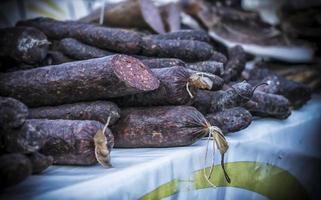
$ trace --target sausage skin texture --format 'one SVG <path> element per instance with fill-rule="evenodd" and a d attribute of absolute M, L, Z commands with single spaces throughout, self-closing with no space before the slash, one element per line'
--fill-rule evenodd
<path fill-rule="evenodd" d="M 0 97 L 0 129 L 5 129 L 18 128 L 22 126 L 26 119 L 28 115 L 28 109 L 26 105 L 25 105 L 21 102 L 13 98 L 7 97 L 9 98 L 4 97 Z"/>
<path fill-rule="evenodd" d="M 16 98 L 31 107 L 36 107 L 50 105 L 58 105 L 83 101 L 90 101 L 122 96 L 153 90 L 159 88 L 159 81 L 152 73 L 149 68 L 145 67 L 140 61 L 132 57 L 123 55 L 114 55 L 101 58 L 67 63 L 43 67 L 27 70 L 8 73 L 0 74 L 0 95 L 5 96 L 11 96 Z"/>
<path fill-rule="evenodd" d="M 206 134 L 206 119 L 202 114 L 193 107 L 189 106 L 164 106 L 162 107 L 136 108 L 130 108 L 123 110 L 120 120 L 115 125 L 111 127 L 115 137 L 115 147 L 123 147 L 127 148 L 142 147 L 167 147 L 184 146 L 192 144 L 201 138 Z"/>
<path fill-rule="evenodd" d="M 45 137 L 45 143 L 43 147 L 39 152 L 48 156 L 53 156 L 54 164 L 71 165 L 91 165 L 97 163 L 95 156 L 94 137 L 98 130 L 101 129 L 102 130 L 104 125 L 99 122 L 90 120 L 56 120 L 34 119 L 29 120 L 29 122 L 39 129 L 43 129 L 46 130 Z M 105 134 L 107 138 L 107 146 L 110 153 L 114 143 L 114 139 L 111 132 L 107 127 Z"/>
<path fill-rule="evenodd" d="M 60 51 L 67 56 L 73 59 L 78 60 L 83 60 L 95 58 L 98 58 L 115 54 L 98 48 L 96 47 L 85 44 L 75 39 L 71 38 L 66 38 L 61 40 L 60 40 L 57 47 L 59 51 Z"/>
<path fill-rule="evenodd" d="M 197 90 L 195 94 L 193 105 L 194 107 L 204 115 L 209 113 L 209 111 L 211 104 L 213 92 L 212 91 L 202 90 Z"/>
<path fill-rule="evenodd" d="M 185 67 L 185 63 L 182 60 L 173 58 L 150 58 L 148 59 L 141 59 L 141 61 L 142 63 L 150 68 L 165 68 L 179 66 Z"/>
<path fill-rule="evenodd" d="M 59 21 L 48 18 L 41 17 L 37 18 L 18 22 L 16 26 L 31 26 L 36 28 L 40 30 L 46 34 L 49 38 L 53 39 L 74 38 L 80 41 L 93 46 L 121 53 L 134 54 L 140 52 L 141 48 L 142 39 L 139 33 L 122 29 L 104 27 L 92 24 L 79 22 L 80 21 Z"/>
<path fill-rule="evenodd" d="M 217 126 L 221 129 L 223 133 L 227 133 L 240 131 L 240 130 L 244 129 L 250 125 L 252 121 L 252 116 L 249 111 L 241 107 L 236 107 L 234 108 L 226 109 L 220 112 L 206 115 L 206 118 L 212 125 Z"/>
<path fill-rule="evenodd" d="M 243 105 L 251 99 L 253 94 L 253 88 L 250 84 L 245 81 L 242 82 L 238 83 L 237 83 L 233 85 L 228 89 L 224 91 L 217 91 L 213 93 L 211 102 L 210 113 L 215 113 L 221 111 L 225 109 L 241 106 Z"/>
<path fill-rule="evenodd" d="M 209 42 L 210 40 L 209 36 L 208 35 L 205 31 L 195 30 L 178 30 L 180 31 L 176 31 L 167 33 L 160 34 L 147 36 L 149 37 L 149 38 L 161 40 L 193 40 L 205 42 Z"/>
<path fill-rule="evenodd" d="M 71 104 L 67 104 L 56 106 L 49 106 L 34 108 L 30 108 L 28 118 L 33 119 L 59 119 L 82 120 L 93 120 L 98 121 L 106 125 L 107 118 L 110 116 L 110 120 L 109 124 L 111 125 L 115 123 L 119 119 L 120 115 L 120 110 L 115 103 L 107 101 L 95 101 L 93 102 L 83 102 Z"/>
<path fill-rule="evenodd" d="M 111 100 L 121 107 L 142 106 L 150 106 L 173 105 L 180 105 L 192 103 L 192 99 L 189 95 L 186 89 L 186 85 L 190 77 L 190 73 L 183 67 L 171 67 L 169 68 L 158 68 L 152 69 L 152 71 L 156 77 L 160 80 L 160 85 L 158 89 L 149 92 L 131 95 L 118 98 Z M 192 93 L 194 88 L 190 87 Z"/>
<path fill-rule="evenodd" d="M 283 76 L 278 75 L 267 69 L 262 67 L 263 68 L 255 68 L 251 70 L 248 70 L 244 73 L 249 82 L 254 84 L 252 85 L 264 82 L 269 85 L 263 85 L 257 88 L 257 90 L 268 93 L 281 95 L 285 97 L 289 100 L 291 104 L 294 108 L 298 108 L 305 104 L 311 97 L 311 89 L 307 86 L 301 83 L 285 79 Z"/>
<path fill-rule="evenodd" d="M 32 27 L 10 27 L 8 28 L 0 29 L 0 45 L 1 47 L 0 56 L 6 57 L 10 57 L 20 62 L 30 64 L 34 64 L 38 63 L 43 60 L 46 56 L 48 51 L 49 43 L 45 34 L 38 30 Z"/>
<path fill-rule="evenodd" d="M 243 48 L 242 47 L 237 45 L 237 46 L 234 47 L 228 50 L 229 59 L 226 64 L 225 67 L 223 78 L 226 83 L 231 82 L 229 81 L 234 81 L 238 78 L 239 78 L 242 72 L 245 68 L 246 60 L 247 62 L 246 54 Z"/>
<path fill-rule="evenodd" d="M 280 95 L 266 93 L 258 91 L 255 91 L 251 100 L 253 102 L 245 104 L 245 108 L 249 110 L 253 115 L 265 117 L 272 117 L 282 119 L 284 119 L 290 116 L 291 112 L 290 103 L 286 98 Z"/>
<path fill-rule="evenodd" d="M 203 61 L 209 59 L 212 55 L 213 49 L 211 45 L 207 43 L 198 41 L 188 40 L 158 40 L 154 39 L 144 38 L 142 44 L 142 50 L 141 54 L 147 56 L 154 56 L 168 58 L 176 58 L 180 59 L 184 61 L 191 62 Z"/>

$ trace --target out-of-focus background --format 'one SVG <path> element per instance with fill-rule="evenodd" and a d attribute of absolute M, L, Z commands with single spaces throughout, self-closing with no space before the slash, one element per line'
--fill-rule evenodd
<path fill-rule="evenodd" d="M 21 0 L 5 0 L 0 2 L 1 7 L 0 12 L 0 21 L 1 27 L 8 26 L 12 26 L 19 20 L 32 18 L 42 16 L 53 18 L 59 20 L 69 20 L 78 19 L 85 16 L 93 10 L 99 7 L 104 3 L 106 5 L 123 1 L 124 0 Z M 175 2 L 178 0 L 154 0 L 155 4 L 159 5 L 161 4 L 165 4 L 169 2 Z"/>

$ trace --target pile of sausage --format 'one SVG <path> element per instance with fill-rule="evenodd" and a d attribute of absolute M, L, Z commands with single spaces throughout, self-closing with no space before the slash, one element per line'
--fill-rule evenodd
<path fill-rule="evenodd" d="M 71 165 L 89 165 L 96 164 L 94 137 L 98 130 L 102 130 L 108 119 L 109 123 L 105 133 L 109 153 L 113 147 L 135 148 L 140 147 L 173 147 L 189 145 L 208 134 L 211 126 L 217 126 L 225 133 L 235 132 L 248 127 L 252 120 L 252 115 L 285 119 L 291 114 L 291 109 L 303 105 L 310 97 L 310 91 L 305 85 L 288 80 L 266 69 L 245 69 L 247 56 L 242 47 L 236 46 L 228 50 L 226 54 L 215 50 L 206 32 L 195 30 L 184 30 L 160 34 L 150 34 L 129 30 L 107 27 L 76 21 L 58 21 L 47 18 L 38 18 L 19 22 L 14 27 L 0 29 L 1 62 L 0 67 L 0 117 L 1 145 L 0 167 L 1 187 L 5 187 L 18 183 L 33 173 L 39 173 L 52 164 Z"/>

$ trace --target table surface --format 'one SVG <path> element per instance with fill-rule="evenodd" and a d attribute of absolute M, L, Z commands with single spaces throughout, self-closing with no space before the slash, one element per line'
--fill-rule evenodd
<path fill-rule="evenodd" d="M 320 172 L 321 166 L 321 142 L 320 138 L 321 116 L 321 93 L 314 96 L 305 106 L 298 110 L 294 111 L 288 119 L 282 120 L 256 118 L 247 129 L 226 135 L 230 147 L 225 157 L 226 167 L 232 181 L 231 185 L 225 182 L 220 165 L 220 155 L 216 149 L 214 159 L 215 163 L 214 174 L 211 180 L 217 187 L 212 188 L 204 178 L 203 169 L 211 166 L 213 148 L 210 140 L 208 150 L 209 154 L 205 160 L 205 154 L 208 140 L 203 139 L 190 146 L 185 147 L 169 148 L 119 149 L 114 149 L 111 154 L 113 168 L 105 169 L 98 165 L 87 167 L 65 166 L 53 166 L 49 168 L 41 175 L 33 175 L 19 185 L 9 188 L 1 192 L 0 198 L 3 199 L 107 199 L 208 199 L 215 197 L 222 199 L 303 199 L 307 197 L 314 199 L 321 199 L 318 193 L 321 183 L 315 180 L 321 180 Z"/>

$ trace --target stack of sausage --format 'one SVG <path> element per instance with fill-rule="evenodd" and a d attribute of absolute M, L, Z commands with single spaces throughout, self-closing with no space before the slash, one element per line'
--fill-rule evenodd
<path fill-rule="evenodd" d="M 113 146 L 129 148 L 138 147 L 172 147 L 189 145 L 210 133 L 215 125 L 224 133 L 236 132 L 247 127 L 252 122 L 252 115 L 267 116 L 284 119 L 290 115 L 292 107 L 303 105 L 310 97 L 310 92 L 304 85 L 287 80 L 267 70 L 261 69 L 244 70 L 247 56 L 241 46 L 236 46 L 228 50 L 228 58 L 222 53 L 215 51 L 206 32 L 195 30 L 184 30 L 159 34 L 150 34 L 129 30 L 100 26 L 95 24 L 76 21 L 58 21 L 47 18 L 38 18 L 19 22 L 15 27 L 0 30 L 1 58 L 0 88 L 1 104 L 0 116 L 1 144 L 1 178 L 3 187 L 19 182 L 32 173 L 39 173 L 51 164 L 90 165 L 98 162 L 106 166 L 110 166 L 109 154 Z"/>

